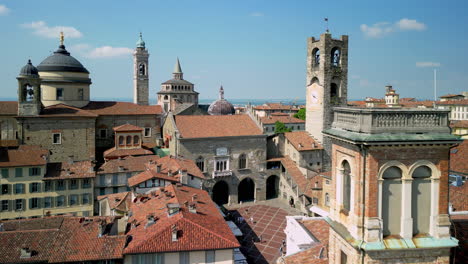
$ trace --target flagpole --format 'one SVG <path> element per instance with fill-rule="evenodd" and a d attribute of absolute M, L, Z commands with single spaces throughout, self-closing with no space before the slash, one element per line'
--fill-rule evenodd
<path fill-rule="evenodd" d="M 434 101 L 437 101 L 437 95 L 436 97 L 437 89 L 437 72 L 435 68 L 434 70 Z"/>

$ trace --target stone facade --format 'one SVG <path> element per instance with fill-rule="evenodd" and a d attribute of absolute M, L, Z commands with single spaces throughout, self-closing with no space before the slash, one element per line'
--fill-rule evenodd
<path fill-rule="evenodd" d="M 328 169 L 331 162 L 329 157 L 331 150 L 331 142 L 322 136 L 322 131 L 331 127 L 333 120 L 333 106 L 346 105 L 347 101 L 348 63 L 348 36 L 344 35 L 339 39 L 333 39 L 330 33 L 323 33 L 318 40 L 312 37 L 307 40 L 307 67 L 306 90 L 306 130 L 323 145 L 325 150 L 324 157 L 325 168 Z"/>

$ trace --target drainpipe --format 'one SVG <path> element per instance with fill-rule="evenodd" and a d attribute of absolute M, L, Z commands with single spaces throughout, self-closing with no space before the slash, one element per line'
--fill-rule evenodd
<path fill-rule="evenodd" d="M 364 242 L 364 233 L 365 227 L 364 229 L 365 220 L 364 211 L 365 213 L 364 207 L 365 209 L 365 195 L 366 187 L 365 189 L 366 179 L 366 168 L 367 152 L 367 148 L 361 144 L 360 148 L 363 155 L 363 161 L 362 172 L 361 174 L 363 178 L 363 182 L 361 198 L 362 206 L 361 211 L 362 223 L 362 229 L 361 242 L 359 246 L 359 248 L 361 251 L 361 263 L 364 264 L 364 250 L 362 249 L 362 245 Z"/>

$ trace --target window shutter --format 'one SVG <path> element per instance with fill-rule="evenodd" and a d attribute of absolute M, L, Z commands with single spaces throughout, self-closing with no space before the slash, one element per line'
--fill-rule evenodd
<path fill-rule="evenodd" d="M 29 193 L 32 193 L 33 185 L 33 183 L 30 183 L 29 186 Z"/>
<path fill-rule="evenodd" d="M 32 176 L 33 174 L 33 168 L 29 168 L 29 176 Z"/>
<path fill-rule="evenodd" d="M 50 207 L 52 208 L 56 207 L 55 201 L 56 203 L 55 198 L 56 197 L 50 197 Z"/>
<path fill-rule="evenodd" d="M 79 195 L 76 196 L 77 200 L 76 201 L 77 205 L 81 205 L 82 203 L 81 204 L 81 200 L 79 196 Z"/>
<path fill-rule="evenodd" d="M 37 187 L 38 192 L 41 192 L 42 188 L 41 190 L 42 184 L 43 183 L 37 183 L 38 185 L 38 189 Z"/>
<path fill-rule="evenodd" d="M 64 200 L 63 198 L 64 204 L 64 206 L 68 206 L 68 198 L 67 200 L 68 196 L 65 195 L 63 196 Z M 66 184 L 65 185 L 66 187 Z"/>
<path fill-rule="evenodd" d="M 12 211 L 13 205 L 13 200 L 9 200 L 8 203 L 8 211 Z"/>
<path fill-rule="evenodd" d="M 39 167 L 37 168 L 38 172 L 38 176 L 39 176 L 43 175 L 41 173 L 41 168 Z"/>
<path fill-rule="evenodd" d="M 21 184 L 22 186 L 22 194 L 25 194 L 25 187 L 26 185 L 25 184 Z"/>
<path fill-rule="evenodd" d="M 64 190 L 67 190 L 67 185 L 72 183 L 70 182 L 72 181 L 68 181 L 64 180 L 64 184 L 63 187 L 64 185 Z"/>
<path fill-rule="evenodd" d="M 37 198 L 38 200 L 38 209 L 43 208 L 43 198 Z"/>
<path fill-rule="evenodd" d="M 12 185 L 8 184 L 7 187 L 8 185 L 7 190 L 7 194 L 13 193 L 12 192 Z"/>

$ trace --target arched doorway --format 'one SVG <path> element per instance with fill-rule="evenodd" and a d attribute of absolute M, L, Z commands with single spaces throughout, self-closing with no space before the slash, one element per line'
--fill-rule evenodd
<path fill-rule="evenodd" d="M 238 188 L 238 202 L 254 201 L 255 197 L 255 184 L 253 180 L 249 178 L 245 178 L 239 183 Z"/>
<path fill-rule="evenodd" d="M 219 205 L 227 204 L 229 201 L 229 188 L 228 184 L 224 181 L 219 181 L 213 186 L 212 193 L 212 198 L 215 203 Z"/>
<path fill-rule="evenodd" d="M 272 175 L 268 177 L 266 184 L 266 199 L 271 199 L 276 198 L 278 197 L 279 189 L 279 180 L 278 176 L 274 175 Z"/>

